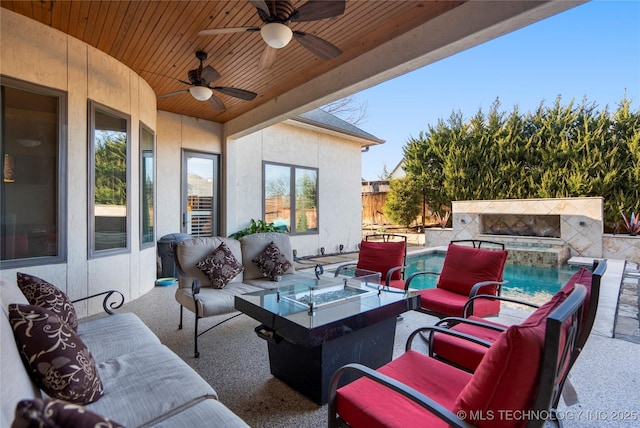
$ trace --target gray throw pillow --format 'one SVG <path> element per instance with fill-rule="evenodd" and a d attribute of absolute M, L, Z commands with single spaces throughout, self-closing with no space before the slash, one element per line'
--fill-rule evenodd
<path fill-rule="evenodd" d="M 221 289 L 223 288 L 244 269 L 243 265 L 239 262 L 225 243 L 221 243 L 212 253 L 196 264 L 197 268 L 207 275 L 211 285 L 216 288 Z"/>
<path fill-rule="evenodd" d="M 257 257 L 252 260 L 263 272 L 263 275 L 273 281 L 277 281 L 281 275 L 285 273 L 291 266 L 291 264 L 273 241 Z"/>
<path fill-rule="evenodd" d="M 103 395 L 103 386 L 96 368 L 95 362 L 90 352 L 75 331 L 51 311 L 34 305 L 9 304 L 9 319 L 20 355 L 33 381 L 51 397 L 79 404 L 87 404 L 95 401 Z"/>
<path fill-rule="evenodd" d="M 15 416 L 11 428 L 31 428 L 35 427 L 42 428 L 84 427 L 101 428 L 122 428 L 121 424 L 112 421 L 86 409 L 81 405 L 70 403 L 62 400 L 52 399 L 43 399 L 35 398 L 20 401 L 16 407 Z"/>
<path fill-rule="evenodd" d="M 53 312 L 61 319 L 65 322 L 75 331 L 78 325 L 76 312 L 72 302 L 64 292 L 55 286 L 40 278 L 23 273 L 17 272 L 17 283 L 19 288 L 25 296 L 29 303 L 49 310 Z"/>

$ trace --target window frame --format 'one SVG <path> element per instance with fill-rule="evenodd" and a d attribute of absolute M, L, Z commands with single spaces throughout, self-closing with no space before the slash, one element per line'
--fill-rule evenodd
<path fill-rule="evenodd" d="M 68 218 L 67 203 L 68 188 L 67 184 L 68 166 L 67 162 L 68 144 L 68 92 L 17 79 L 0 74 L 0 85 L 27 92 L 31 92 L 41 95 L 55 97 L 57 101 L 57 169 L 56 174 L 57 184 L 56 210 L 57 216 L 56 220 L 57 256 L 43 256 L 0 261 L 3 269 L 8 269 L 66 263 L 67 259 L 67 222 Z M 3 135 L 5 126 L 4 98 L 0 89 L 0 136 Z M 1 151 L 4 153 L 4 146 Z"/>
<path fill-rule="evenodd" d="M 140 180 L 139 199 L 139 210 L 140 214 L 139 223 L 139 244 L 141 249 L 147 248 L 155 246 L 157 227 L 157 194 L 156 190 L 157 180 L 156 143 L 156 137 L 155 133 L 152 129 L 142 122 L 139 122 L 139 152 L 140 156 L 139 163 Z M 144 224 L 143 220 L 144 196 L 144 167 L 145 155 L 142 140 L 143 131 L 151 134 L 152 142 L 153 176 L 152 194 L 153 198 L 153 217 L 152 221 L 153 227 L 153 236 L 149 242 L 144 242 Z"/>
<path fill-rule="evenodd" d="M 267 161 L 262 161 L 262 219 L 266 222 L 266 217 L 265 213 L 266 209 L 266 169 L 268 165 L 284 167 L 289 167 L 290 208 L 289 229 L 288 233 L 292 236 L 313 235 L 318 235 L 320 231 L 320 219 L 319 184 L 320 180 L 319 173 L 319 168 L 306 166 Z M 296 169 L 301 169 L 314 171 L 316 175 L 316 204 L 317 228 L 302 232 L 296 230 L 296 213 L 297 209 L 296 204 Z"/>
<path fill-rule="evenodd" d="M 88 259 L 92 259 L 110 256 L 120 254 L 129 254 L 131 251 L 131 223 L 132 225 L 131 196 L 131 116 L 90 99 L 88 102 L 88 136 L 87 140 L 89 144 L 88 151 L 88 184 L 87 188 L 88 194 L 87 207 L 88 221 Z M 95 135 L 95 114 L 96 110 L 125 120 L 127 136 L 126 141 L 126 213 L 126 243 L 125 247 L 101 250 L 95 250 Z"/>

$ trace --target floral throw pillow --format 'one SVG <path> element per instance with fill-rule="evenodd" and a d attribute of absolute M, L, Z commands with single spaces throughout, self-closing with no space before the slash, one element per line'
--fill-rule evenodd
<path fill-rule="evenodd" d="M 263 272 L 263 276 L 268 278 L 273 281 L 277 281 L 281 275 L 285 273 L 291 266 L 291 264 L 273 241 L 265 248 L 265 250 L 252 260 L 261 270 Z"/>
<path fill-rule="evenodd" d="M 206 274 L 212 286 L 219 289 L 223 288 L 235 277 L 244 270 L 243 266 L 237 259 L 225 243 L 221 243 L 212 253 L 196 264 L 196 267 Z"/>
<path fill-rule="evenodd" d="M 20 401 L 17 405 L 13 422 L 11 428 L 53 428 L 70 427 L 115 428 L 122 428 L 121 424 L 112 421 L 86 409 L 81 405 L 71 403 L 55 399 L 42 399 L 36 398 Z"/>
<path fill-rule="evenodd" d="M 49 310 L 33 305 L 9 304 L 9 319 L 21 357 L 35 383 L 51 397 L 79 404 L 87 404 L 95 401 L 103 395 L 103 386 L 96 368 L 95 362 L 90 352 L 77 334 L 68 325 Z"/>
<path fill-rule="evenodd" d="M 18 272 L 17 275 L 17 282 L 18 286 L 30 304 L 38 306 L 52 311 L 75 331 L 78 325 L 77 316 L 73 304 L 66 294 L 61 290 L 43 279 L 30 275 Z"/>

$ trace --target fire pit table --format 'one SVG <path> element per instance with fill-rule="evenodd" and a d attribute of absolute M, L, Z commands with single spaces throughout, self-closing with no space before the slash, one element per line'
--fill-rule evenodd
<path fill-rule="evenodd" d="M 360 273 L 358 277 L 317 277 L 298 272 L 294 279 L 275 283 L 276 288 L 235 296 L 235 308 L 262 323 L 255 330 L 259 337 L 267 340 L 271 373 L 318 404 L 326 404 L 329 379 L 336 369 L 347 363 L 357 362 L 376 369 L 392 360 L 397 315 L 419 307 L 419 295 L 412 292 L 406 293 L 400 290 L 384 291 L 379 283 L 380 273 Z M 354 379 L 345 378 L 344 384 Z"/>

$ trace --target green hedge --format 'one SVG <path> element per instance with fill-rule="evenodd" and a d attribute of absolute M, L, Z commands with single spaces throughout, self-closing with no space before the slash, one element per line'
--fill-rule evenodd
<path fill-rule="evenodd" d="M 640 110 L 631 111 L 631 101 L 624 97 L 613 113 L 606 108 L 599 112 L 595 105 L 584 100 L 577 106 L 572 102 L 563 107 L 559 96 L 552 107 L 546 107 L 542 102 L 536 111 L 521 114 L 516 107 L 511 113 L 499 112 L 500 103 L 496 100 L 486 116 L 481 109 L 471 120 L 465 121 L 461 113 L 453 113 L 447 121 L 442 120 L 406 143 L 403 148 L 406 176 L 420 188 L 429 206 L 449 206 L 452 200 L 580 197 L 603 196 L 605 201 L 605 225 L 609 232 L 622 225 L 620 212 L 640 212 Z"/>

